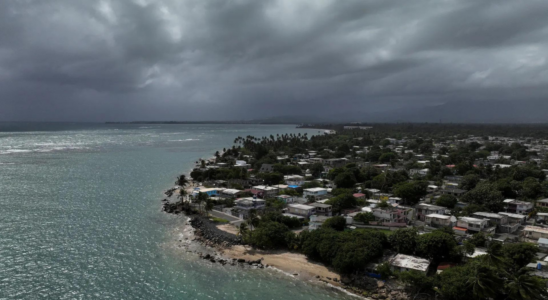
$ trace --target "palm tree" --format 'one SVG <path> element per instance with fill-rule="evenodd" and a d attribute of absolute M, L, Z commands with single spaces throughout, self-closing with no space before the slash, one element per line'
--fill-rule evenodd
<path fill-rule="evenodd" d="M 523 268 L 514 274 L 510 274 L 506 285 L 506 289 L 509 295 L 509 299 L 522 300 L 527 300 L 548 299 L 548 292 L 546 288 L 545 284 L 543 280 L 537 277 L 531 276 L 531 270 Z"/>
<path fill-rule="evenodd" d="M 207 215 L 209 212 L 209 211 L 213 210 L 214 206 L 214 204 L 212 200 L 208 197 L 207 197 L 205 201 L 205 210 Z"/>
<path fill-rule="evenodd" d="M 182 188 L 186 187 L 189 183 L 189 181 L 184 174 L 179 176 L 178 176 L 176 181 L 175 184 L 181 186 Z"/>
<path fill-rule="evenodd" d="M 250 229 L 250 234 L 251 236 L 254 228 L 254 227 L 258 225 L 259 221 L 258 214 L 257 216 L 257 211 L 254 209 L 250 209 L 247 221 L 248 224 Z"/>
<path fill-rule="evenodd" d="M 248 232 L 248 227 L 246 223 L 241 223 L 239 227 L 238 234 L 239 235 L 242 237 L 246 237 L 245 236 Z"/>
<path fill-rule="evenodd" d="M 494 268 L 491 268 L 481 264 L 476 264 L 473 268 L 467 283 L 472 290 L 474 297 L 477 299 L 495 298 L 495 297 L 500 290 L 500 288 L 502 281 L 497 275 Z"/>

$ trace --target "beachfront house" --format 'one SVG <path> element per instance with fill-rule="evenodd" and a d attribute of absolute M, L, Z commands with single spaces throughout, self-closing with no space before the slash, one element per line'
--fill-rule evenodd
<path fill-rule="evenodd" d="M 327 190 L 326 188 L 322 188 L 316 187 L 318 188 L 312 188 L 304 189 L 303 192 L 303 197 L 306 198 L 310 198 L 316 200 L 320 200 L 326 197 L 327 195 Z"/>
<path fill-rule="evenodd" d="M 249 198 L 245 198 L 239 199 L 235 201 L 235 206 L 232 210 L 232 215 L 240 218 L 241 219 L 246 219 L 249 215 L 250 210 L 262 211 L 266 206 L 266 202 L 265 200 L 248 197 Z"/>
<path fill-rule="evenodd" d="M 426 274 L 430 266 L 430 261 L 426 259 L 414 256 L 406 255 L 402 254 L 398 254 L 389 260 L 392 271 L 404 272 L 407 271 L 412 270 L 420 272 Z"/>
<path fill-rule="evenodd" d="M 316 212 L 316 208 L 312 206 L 301 204 L 291 204 L 287 206 L 288 213 L 301 216 L 308 218 Z"/>

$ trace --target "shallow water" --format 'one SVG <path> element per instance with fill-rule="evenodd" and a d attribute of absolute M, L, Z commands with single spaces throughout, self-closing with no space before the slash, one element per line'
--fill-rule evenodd
<path fill-rule="evenodd" d="M 345 299 L 350 297 L 331 289 L 297 280 L 277 272 L 260 270 L 244 270 L 205 262 L 179 248 L 178 240 L 184 223 L 184 218 L 165 214 L 160 211 L 160 201 L 165 190 L 173 185 L 176 175 L 187 172 L 199 157 L 207 158 L 218 149 L 231 146 L 234 139 L 240 135 L 268 136 L 272 134 L 306 132 L 310 135 L 318 132 L 285 125 L 140 125 L 0 123 L 0 299 L 316 299 Z"/>

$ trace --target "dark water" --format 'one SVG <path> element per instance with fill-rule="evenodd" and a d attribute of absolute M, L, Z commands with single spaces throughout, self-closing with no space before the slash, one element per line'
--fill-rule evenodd
<path fill-rule="evenodd" d="M 178 248 L 176 242 L 183 226 L 183 218 L 160 213 L 160 201 L 163 191 L 172 186 L 176 175 L 187 172 L 196 159 L 210 157 L 214 151 L 231 146 L 234 138 L 240 135 L 267 136 L 271 134 L 306 132 L 310 135 L 318 132 L 313 130 L 297 129 L 292 126 L 254 125 L 138 125 L 0 123 L 0 299 L 316 299 L 344 299 L 349 297 L 330 289 L 299 281 L 273 271 L 245 270 L 206 263 Z"/>

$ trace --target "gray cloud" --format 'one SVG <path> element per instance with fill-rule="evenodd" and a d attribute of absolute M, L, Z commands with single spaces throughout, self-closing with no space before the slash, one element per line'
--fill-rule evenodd
<path fill-rule="evenodd" d="M 548 91 L 548 23 L 544 20 L 548 12 L 548 2 L 541 0 L 518 2 L 510 0 L 418 0 L 414 1 L 358 0 L 275 0 L 263 1 L 243 0 L 225 1 L 203 0 L 141 0 L 115 1 L 25 0 L 0 2 L 0 120 L 58 120 L 62 121 L 244 119 L 291 115 L 321 115 L 323 119 L 424 120 L 432 119 L 432 109 L 443 116 L 460 103 L 486 103 L 473 106 L 475 119 L 470 119 L 466 109 L 459 109 L 454 121 L 482 121 L 477 109 L 483 108 L 485 121 L 505 119 L 518 103 L 522 111 L 519 118 L 511 121 L 548 121 L 546 116 L 526 117 L 538 112 Z M 489 107 L 509 107 L 506 111 L 489 110 Z"/>

